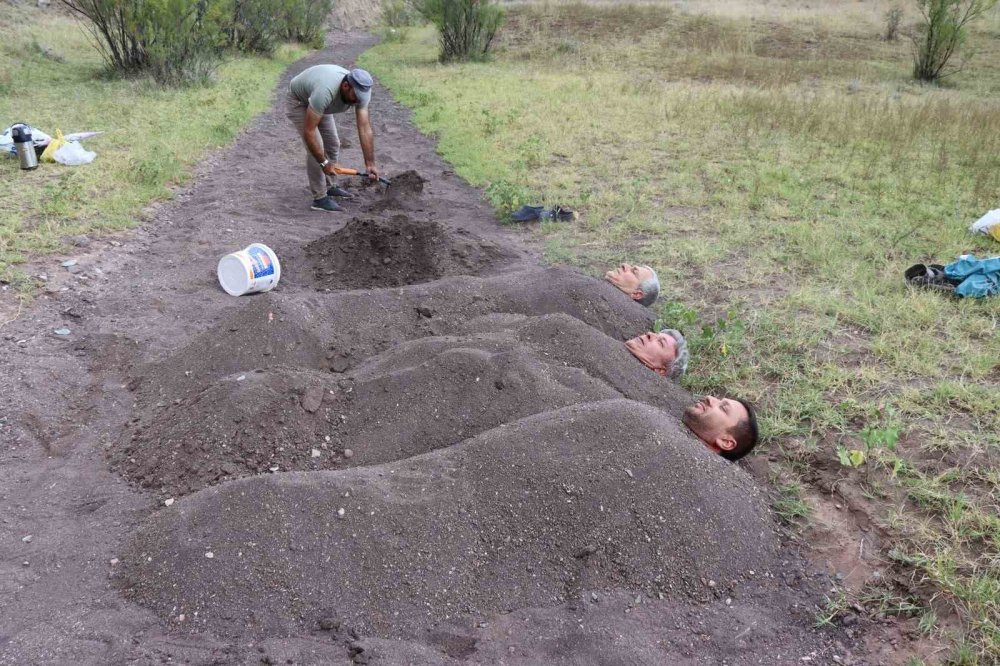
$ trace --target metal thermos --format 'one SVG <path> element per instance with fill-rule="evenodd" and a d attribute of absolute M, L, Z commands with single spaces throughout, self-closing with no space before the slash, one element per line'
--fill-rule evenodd
<path fill-rule="evenodd" d="M 22 123 L 13 126 L 11 130 L 11 134 L 19 161 L 21 169 L 28 170 L 34 169 L 38 167 L 38 161 L 34 145 L 30 127 Z"/>

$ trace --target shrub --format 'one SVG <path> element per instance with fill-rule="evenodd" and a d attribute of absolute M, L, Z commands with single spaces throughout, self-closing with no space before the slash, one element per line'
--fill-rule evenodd
<path fill-rule="evenodd" d="M 62 0 L 73 12 L 88 19 L 87 26 L 108 66 L 114 71 L 123 75 L 150 73 L 158 82 L 171 84 L 203 80 L 210 76 L 217 64 L 218 39 L 214 29 L 207 25 L 208 0 Z"/>
<path fill-rule="evenodd" d="M 319 48 L 323 46 L 328 18 L 333 7 L 333 0 L 283 0 L 280 14 L 281 20 L 281 37 L 286 40 L 300 42 L 315 48 Z"/>
<path fill-rule="evenodd" d="M 503 20 L 503 10 L 491 0 L 419 0 L 418 8 L 421 14 L 439 30 L 441 50 L 440 59 L 444 62 L 459 60 L 481 60 L 486 58 L 495 36 Z"/>
<path fill-rule="evenodd" d="M 886 29 L 884 35 L 885 41 L 894 41 L 898 38 L 899 28 L 903 15 L 903 11 L 901 7 L 897 6 L 890 9 L 886 15 Z"/>
<path fill-rule="evenodd" d="M 415 25 L 419 23 L 419 13 L 410 0 L 382 0 L 381 7 L 381 18 L 384 26 L 392 28 L 397 28 Z"/>
<path fill-rule="evenodd" d="M 282 37 L 282 27 L 280 19 L 282 8 L 282 0 L 229 0 L 222 5 L 219 22 L 227 46 L 245 52 L 268 54 L 272 53 L 277 43 Z"/>
<path fill-rule="evenodd" d="M 964 45 L 967 37 L 968 25 L 996 5 L 997 0 L 917 0 L 922 16 L 922 21 L 918 27 L 918 34 L 914 37 L 916 48 L 914 70 L 914 77 L 919 80 L 933 82 L 962 70 L 962 64 L 948 66 L 952 58 Z"/>

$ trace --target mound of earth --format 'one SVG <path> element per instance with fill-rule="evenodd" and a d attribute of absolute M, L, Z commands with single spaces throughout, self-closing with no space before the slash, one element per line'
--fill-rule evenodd
<path fill-rule="evenodd" d="M 662 411 L 622 399 L 567 407 L 496 428 L 456 446 L 383 466 L 253 477 L 204 489 L 155 514 L 129 538 L 116 581 L 127 597 L 176 622 L 184 614 L 187 627 L 244 635 L 278 635 L 315 627 L 323 617 L 350 626 L 359 633 L 381 637 L 408 637 L 436 623 L 520 608 L 555 605 L 597 589 L 612 588 L 673 598 L 706 599 L 721 589 L 731 597 L 751 570 L 758 576 L 774 568 L 777 543 L 763 498 L 745 473 L 713 454 Z"/>
<path fill-rule="evenodd" d="M 506 350 L 529 354 L 536 359 L 533 363 L 573 369 L 619 395 L 655 406 L 677 416 L 693 401 L 692 396 L 675 382 L 661 377 L 644 366 L 617 340 L 571 316 L 564 314 L 550 314 L 536 317 L 490 315 L 474 318 L 455 326 L 466 333 L 447 336 L 425 337 L 402 343 L 360 365 L 356 370 L 359 376 L 385 374 L 434 358 L 452 349 L 479 349 L 492 353 Z"/>
<path fill-rule="evenodd" d="M 145 405 L 163 407 L 169 402 L 202 390 L 207 383 L 228 375 L 277 366 L 292 366 L 315 369 L 326 369 L 334 363 L 337 355 L 329 351 L 308 329 L 317 316 L 310 308 L 298 306 L 271 293 L 242 298 L 239 306 L 227 317 L 163 359 L 149 363 L 137 369 L 129 388 L 138 391 Z"/>
<path fill-rule="evenodd" d="M 393 198 L 406 198 L 419 197 L 423 192 L 423 188 L 426 181 L 420 174 L 413 170 L 409 170 L 394 176 L 391 181 L 391 186 L 387 187 L 384 193 L 386 197 Z"/>
<path fill-rule="evenodd" d="M 509 257 L 510 253 L 494 243 L 476 238 L 466 232 L 448 230 L 437 222 L 416 220 L 406 215 L 395 215 L 391 219 L 371 218 L 354 218 L 342 229 L 307 245 L 306 253 L 316 289 L 353 289 L 371 287 L 393 287 L 426 282 L 448 275 L 481 273 Z"/>
<path fill-rule="evenodd" d="M 161 407 L 154 405 L 146 408 L 128 424 L 120 439 L 108 452 L 112 468 L 131 483 L 163 491 L 170 496 L 182 496 L 213 483 L 265 472 L 292 469 L 306 470 L 334 466 L 342 459 L 342 452 L 330 446 L 327 436 L 333 416 L 328 406 L 320 408 L 329 391 L 338 389 L 337 382 L 325 373 L 279 369 L 229 375 L 209 385 L 197 394 L 172 401 Z"/>
<path fill-rule="evenodd" d="M 178 497 L 219 482 L 271 471 L 331 469 L 399 460 L 453 444 L 506 422 L 570 404 L 618 397 L 619 393 L 577 369 L 547 364 L 524 349 L 506 350 L 492 352 L 455 345 L 406 368 L 374 372 L 368 367 L 354 376 L 336 380 L 324 373 L 279 369 L 223 378 L 192 398 L 146 410 L 139 419 L 132 422 L 109 453 L 113 468 L 130 482 Z"/>

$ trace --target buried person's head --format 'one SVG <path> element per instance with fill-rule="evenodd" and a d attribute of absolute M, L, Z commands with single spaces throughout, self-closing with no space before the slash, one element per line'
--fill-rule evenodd
<path fill-rule="evenodd" d="M 682 418 L 683 423 L 712 450 L 731 461 L 736 461 L 750 452 L 757 443 L 759 435 L 755 412 L 752 406 L 745 400 L 707 396 L 686 408 Z"/>
<path fill-rule="evenodd" d="M 667 329 L 658 333 L 650 332 L 633 338 L 625 342 L 626 348 L 641 362 L 648 368 L 665 377 L 676 378 L 686 372 L 688 361 L 688 354 L 686 342 L 683 336 L 679 331 L 672 329 Z"/>
<path fill-rule="evenodd" d="M 656 272 L 650 266 L 639 266 L 623 263 L 620 267 L 605 273 L 605 279 L 619 289 L 641 304 L 647 306 L 652 305 L 659 295 L 660 285 Z"/>

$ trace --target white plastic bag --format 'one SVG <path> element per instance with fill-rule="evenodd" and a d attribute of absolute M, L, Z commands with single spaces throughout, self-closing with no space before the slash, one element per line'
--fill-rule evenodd
<path fill-rule="evenodd" d="M 971 225 L 970 231 L 974 233 L 990 234 L 991 227 L 1000 223 L 1000 208 L 991 210 L 976 222 Z"/>
<path fill-rule="evenodd" d="M 73 141 L 69 141 L 52 154 L 55 161 L 65 165 L 73 166 L 78 165 L 88 164 L 96 158 L 96 153 L 85 149 L 79 142 Z"/>

